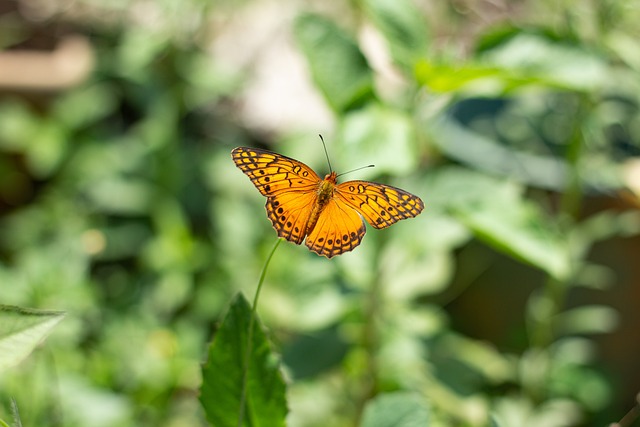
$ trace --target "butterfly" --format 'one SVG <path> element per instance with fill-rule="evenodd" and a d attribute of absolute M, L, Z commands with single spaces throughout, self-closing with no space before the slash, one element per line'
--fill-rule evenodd
<path fill-rule="evenodd" d="M 311 251 L 328 258 L 350 251 L 360 244 L 366 231 L 364 220 L 377 229 L 383 229 L 402 219 L 416 217 L 424 209 L 424 203 L 419 197 L 398 188 L 382 184 L 359 180 L 337 183 L 337 173 L 333 171 L 322 178 L 307 165 L 297 160 L 259 148 L 237 147 L 231 153 L 236 166 L 246 174 L 261 194 L 267 197 L 266 208 L 267 214 L 278 236 L 296 244 L 304 242 Z"/>

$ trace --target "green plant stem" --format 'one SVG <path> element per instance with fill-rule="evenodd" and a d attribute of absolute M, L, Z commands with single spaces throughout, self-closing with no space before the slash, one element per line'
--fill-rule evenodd
<path fill-rule="evenodd" d="M 249 362 L 251 354 L 254 325 L 256 322 L 257 304 L 258 306 L 259 297 L 269 264 L 277 248 L 282 241 L 282 238 L 278 238 L 271 250 L 266 260 L 261 272 L 252 305 L 251 314 L 251 319 L 249 325 L 247 343 L 245 357 L 243 363 L 243 375 L 241 396 L 240 405 L 240 410 L 238 420 L 238 427 L 243 427 L 245 413 L 247 388 L 249 369 Z"/>
<path fill-rule="evenodd" d="M 363 401 L 365 403 L 377 393 L 378 387 L 378 372 L 377 353 L 379 345 L 378 315 L 381 306 L 380 299 L 380 295 L 383 288 L 378 275 L 373 281 L 367 295 L 365 318 L 364 334 L 363 339 L 367 357 L 367 369 L 366 373 L 367 386 Z"/>
<path fill-rule="evenodd" d="M 383 284 L 379 278 L 383 275 L 380 267 L 365 296 L 363 313 L 364 319 L 361 342 L 364 351 L 365 359 L 364 371 L 362 375 L 361 391 L 357 401 L 356 425 L 360 424 L 367 402 L 377 394 L 379 389 L 379 382 L 377 353 L 380 345 L 380 336 L 379 325 L 380 313 L 382 305 L 381 301 L 382 289 Z M 374 265 L 381 266 L 380 259 L 382 248 L 386 243 L 383 237 L 379 237 L 379 244 L 375 246 Z"/>
<path fill-rule="evenodd" d="M 568 182 L 562 197 L 560 205 L 560 213 L 565 219 L 576 220 L 580 212 L 583 190 L 581 182 L 580 167 L 579 162 L 584 146 L 584 125 L 582 122 L 582 118 L 587 115 L 587 105 L 590 101 L 583 96 L 580 101 L 580 106 L 576 114 L 578 122 L 575 127 L 568 148 L 566 158 L 569 168 L 569 173 Z"/>
<path fill-rule="evenodd" d="M 579 101 L 579 105 L 576 112 L 576 123 L 567 149 L 566 160 L 569 167 L 568 181 L 560 201 L 558 215 L 561 232 L 568 236 L 580 213 L 583 190 L 581 180 L 580 160 L 584 147 L 584 118 L 588 116 L 591 103 L 587 96 L 582 96 Z M 561 310 L 565 301 L 571 276 L 562 281 L 549 276 L 544 287 L 542 297 L 549 308 L 544 319 L 538 319 L 535 324 L 531 340 L 534 347 L 546 348 L 554 341 L 554 319 Z M 574 264 L 578 261 L 572 256 L 570 262 Z M 572 247 L 567 249 L 571 251 Z"/>

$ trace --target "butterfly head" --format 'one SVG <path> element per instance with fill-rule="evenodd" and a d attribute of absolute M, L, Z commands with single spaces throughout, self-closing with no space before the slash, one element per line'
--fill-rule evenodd
<path fill-rule="evenodd" d="M 336 185 L 336 179 L 337 175 L 336 172 L 332 172 L 329 174 L 325 175 L 324 180 L 320 184 L 318 191 L 319 203 L 323 205 L 327 201 L 333 197 L 333 193 Z"/>
<path fill-rule="evenodd" d="M 322 181 L 329 182 L 335 185 L 337 181 L 337 174 L 334 170 L 330 173 L 325 175 L 324 180 Z"/>

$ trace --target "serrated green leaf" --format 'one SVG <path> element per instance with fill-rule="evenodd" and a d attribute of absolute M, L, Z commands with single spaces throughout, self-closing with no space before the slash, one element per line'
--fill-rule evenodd
<path fill-rule="evenodd" d="M 0 372 L 1 372 L 17 364 L 27 357 L 40 342 L 50 333 L 53 328 L 65 316 L 64 312 L 29 309 L 12 306 L 0 305 Z"/>
<path fill-rule="evenodd" d="M 381 394 L 368 403 L 365 409 L 362 422 L 360 427 L 427 427 L 429 424 L 429 412 L 424 400 L 419 396 L 415 394 L 407 392 L 397 392 L 395 393 Z"/>
<path fill-rule="evenodd" d="M 354 39 L 332 22 L 320 16 L 312 14 L 305 14 L 297 19 L 295 27 L 295 36 L 307 60 L 313 79 L 331 107 L 337 112 L 343 112 L 368 100 L 373 98 L 373 79 L 372 72 L 365 58 Z"/>
<path fill-rule="evenodd" d="M 279 367 L 279 361 L 271 350 L 269 342 L 259 320 L 255 319 L 248 362 L 248 372 L 245 377 L 245 363 L 251 323 L 253 315 L 249 304 L 240 293 L 232 303 L 220 327 L 210 348 L 207 361 L 202 370 L 203 380 L 200 399 L 208 419 L 215 427 L 238 427 L 242 403 L 243 383 L 246 378 L 246 384 L 242 426 L 261 427 L 273 427 L 284 426 L 287 412 L 285 393 L 285 386 Z"/>
<path fill-rule="evenodd" d="M 427 30 L 427 24 L 423 18 L 422 13 L 411 0 L 366 0 L 365 5 L 373 22 L 383 35 L 388 43 L 391 54 L 395 62 L 406 67 L 412 67 L 418 58 L 425 57 L 427 52 L 429 37 Z"/>

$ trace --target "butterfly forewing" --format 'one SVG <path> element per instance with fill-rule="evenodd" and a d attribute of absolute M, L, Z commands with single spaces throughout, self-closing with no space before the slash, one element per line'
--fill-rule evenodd
<path fill-rule="evenodd" d="M 395 187 L 366 181 L 349 181 L 337 185 L 335 193 L 337 198 L 356 210 L 375 228 L 380 229 L 385 228 L 400 220 L 417 216 L 424 209 L 424 204 L 420 198 L 410 193 Z"/>
<path fill-rule="evenodd" d="M 241 169 L 251 180 L 262 195 L 269 196 L 284 191 L 292 191 L 301 192 L 314 191 L 321 179 L 313 170 L 301 162 L 269 151 L 255 148 L 239 147 L 232 150 L 232 157 L 237 167 Z"/>
<path fill-rule="evenodd" d="M 304 240 L 306 232 L 306 228 L 312 209 L 316 202 L 317 196 L 315 192 L 298 193 L 294 192 L 282 192 L 268 198 L 265 206 L 268 216 L 279 236 L 299 245 Z"/>

